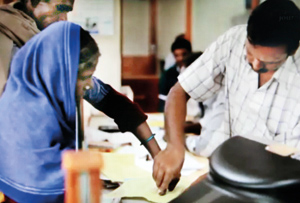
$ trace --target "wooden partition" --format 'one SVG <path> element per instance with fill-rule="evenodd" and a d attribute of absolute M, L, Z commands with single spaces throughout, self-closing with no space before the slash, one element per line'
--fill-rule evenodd
<path fill-rule="evenodd" d="M 157 0 L 148 0 L 149 6 L 149 20 L 147 24 L 149 36 L 148 41 L 144 44 L 148 44 L 149 50 L 145 53 L 133 55 L 126 54 L 122 53 L 122 85 L 126 85 L 130 86 L 134 94 L 134 102 L 139 104 L 143 111 L 148 112 L 156 112 L 158 109 L 158 84 L 159 78 L 157 68 L 157 52 L 156 54 L 157 40 L 156 32 L 157 28 Z M 121 25 L 122 35 L 121 39 L 122 43 L 121 46 L 123 46 L 123 30 L 125 25 L 122 21 Z M 124 8 L 124 3 L 128 0 L 121 0 L 121 7 Z M 122 19 L 125 17 L 124 10 L 121 9 L 121 13 Z M 134 0 L 138 3 L 140 0 Z"/>
<path fill-rule="evenodd" d="M 158 110 L 158 91 L 159 77 L 156 75 L 136 75 L 138 76 L 123 77 L 122 80 L 122 85 L 128 85 L 133 89 L 134 93 L 134 102 L 138 103 L 144 112 L 157 112 Z"/>
<path fill-rule="evenodd" d="M 0 0 L 0 5 L 5 4 L 7 4 L 13 2 L 15 0 Z"/>

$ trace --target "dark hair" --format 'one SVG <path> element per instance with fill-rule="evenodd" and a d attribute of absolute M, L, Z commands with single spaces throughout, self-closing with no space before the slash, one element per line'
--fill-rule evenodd
<path fill-rule="evenodd" d="M 196 52 L 192 53 L 183 59 L 183 63 L 185 66 L 186 67 L 190 66 L 193 62 L 203 54 L 203 52 L 199 51 L 201 52 Z"/>
<path fill-rule="evenodd" d="M 249 18 L 248 22 L 247 31 L 247 37 L 250 43 L 254 45 L 268 46 L 272 47 L 285 45 L 287 48 L 286 52 L 290 55 L 297 49 L 299 45 L 300 33 L 300 12 L 298 8 L 292 1 L 288 0 L 267 0 L 254 9 Z"/>
<path fill-rule="evenodd" d="M 47 2 L 47 3 L 51 1 L 49 0 L 21 0 L 22 3 L 25 4 L 29 1 L 31 1 L 31 5 L 34 7 L 36 7 L 39 3 L 40 1 Z M 74 2 L 74 0 L 71 0 L 72 5 Z"/>
<path fill-rule="evenodd" d="M 187 40 L 181 37 L 177 37 L 173 43 L 171 47 L 171 51 L 173 52 L 177 49 L 187 49 L 190 53 L 192 50 L 192 49 L 190 41 Z"/>
<path fill-rule="evenodd" d="M 81 28 L 80 31 L 80 55 L 79 64 L 88 61 L 89 58 L 93 55 L 97 53 L 100 55 L 99 49 L 96 42 L 95 41 L 91 36 L 89 32 Z M 80 72 L 84 70 L 79 70 Z"/>
<path fill-rule="evenodd" d="M 25 4 L 29 1 L 30 1 L 32 6 L 35 7 L 38 5 L 41 0 L 19 0 L 24 4 Z M 44 0 L 45 2 L 49 2 L 49 0 Z"/>
<path fill-rule="evenodd" d="M 185 38 L 185 34 L 183 33 L 180 34 L 175 37 L 175 40 L 179 38 Z"/>

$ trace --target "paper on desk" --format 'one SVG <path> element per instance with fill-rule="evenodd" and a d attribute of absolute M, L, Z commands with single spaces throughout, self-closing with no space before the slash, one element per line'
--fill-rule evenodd
<path fill-rule="evenodd" d="M 163 128 L 164 126 L 164 114 L 162 113 L 148 113 L 147 116 L 148 116 L 147 123 L 150 124 L 148 125 L 152 127 L 156 127 Z"/>
<path fill-rule="evenodd" d="M 292 147 L 282 144 L 276 143 L 278 144 L 273 144 L 266 146 L 266 150 L 281 156 L 288 156 L 293 154 L 299 151 L 299 149 Z"/>
<path fill-rule="evenodd" d="M 186 151 L 185 156 L 185 158 L 183 166 L 181 170 L 181 174 L 185 176 L 189 175 L 198 170 L 200 170 L 204 168 L 205 166 L 205 164 L 200 162 L 194 158 L 188 153 Z M 135 160 L 135 164 L 140 167 L 151 173 L 152 173 L 153 166 L 154 162 L 153 160 L 148 161 L 147 162 L 145 158 L 140 158 L 136 156 L 137 157 Z"/>
<path fill-rule="evenodd" d="M 103 174 L 109 179 L 114 182 L 122 182 L 126 179 L 131 178 L 139 178 L 146 177 L 150 175 L 151 176 L 152 175 L 148 172 L 136 166 L 134 162 L 134 154 L 129 154 L 109 153 L 102 153 L 102 156 L 104 163 L 101 173 Z"/>
<path fill-rule="evenodd" d="M 145 178 L 135 179 L 131 179 L 126 181 L 118 188 L 110 193 L 106 194 L 104 196 L 117 198 L 118 197 L 141 197 L 147 199 L 148 201 L 157 202 L 163 203 L 168 202 L 180 195 L 184 190 L 190 186 L 192 182 L 188 179 L 184 177 L 181 177 L 181 178 L 175 189 L 171 192 L 167 192 L 163 197 L 158 194 L 158 190 L 154 181 L 152 177 L 150 176 L 149 176 Z"/>

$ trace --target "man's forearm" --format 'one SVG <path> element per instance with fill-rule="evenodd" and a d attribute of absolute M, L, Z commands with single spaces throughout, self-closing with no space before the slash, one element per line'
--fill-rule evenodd
<path fill-rule="evenodd" d="M 184 149 L 184 126 L 186 115 L 186 103 L 188 99 L 188 97 L 184 90 L 182 88 L 179 83 L 176 83 L 170 91 L 166 102 L 165 111 L 165 122 L 166 138 L 168 143 L 181 148 L 182 149 Z"/>
<path fill-rule="evenodd" d="M 184 125 L 186 114 L 186 104 L 188 97 L 184 90 L 182 88 L 179 83 L 176 83 L 170 91 L 166 102 L 165 111 L 165 127 L 167 143 L 167 148 L 157 154 L 154 160 L 153 173 L 153 177 L 156 182 L 156 184 L 160 191 L 160 194 L 165 194 L 168 189 L 172 191 L 179 180 L 180 176 L 180 172 L 183 165 L 184 159 L 185 150 L 184 141 Z"/>

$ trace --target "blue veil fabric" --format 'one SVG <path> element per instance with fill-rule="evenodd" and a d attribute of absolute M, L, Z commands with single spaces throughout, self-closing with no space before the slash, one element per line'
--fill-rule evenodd
<path fill-rule="evenodd" d="M 80 48 L 80 26 L 69 22 L 59 22 L 51 25 L 40 33 L 35 36 L 22 47 L 14 57 L 12 61 L 10 75 L 4 92 L 0 99 L 0 191 L 18 202 L 62 202 L 64 193 L 64 173 L 61 168 L 61 155 L 64 150 L 75 148 L 75 137 L 76 105 L 75 94 Z"/>

